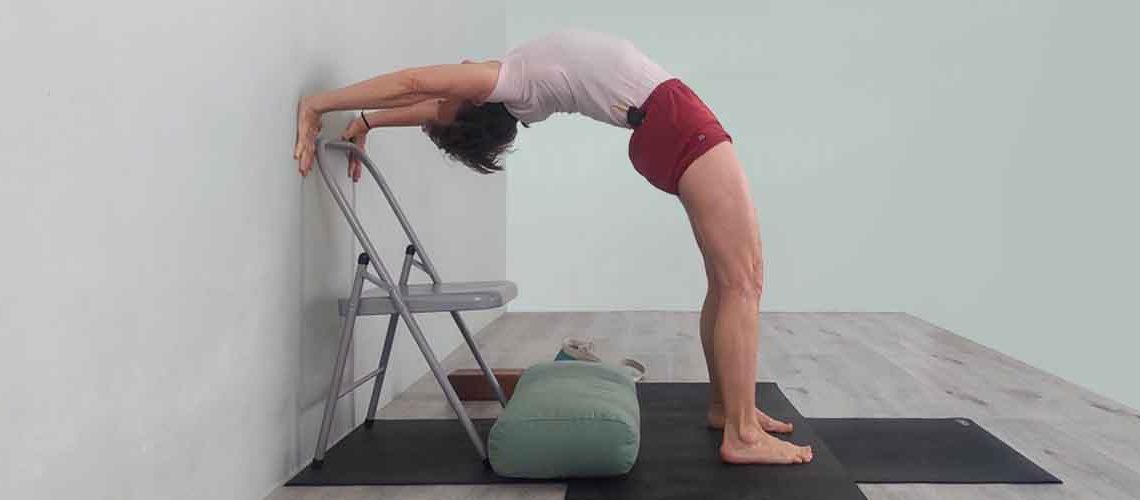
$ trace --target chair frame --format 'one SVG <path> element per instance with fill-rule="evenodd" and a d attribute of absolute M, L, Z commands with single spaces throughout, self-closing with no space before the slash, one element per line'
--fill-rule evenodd
<path fill-rule="evenodd" d="M 358 257 L 346 311 L 341 322 L 339 349 L 326 398 L 323 417 L 312 464 L 315 468 L 323 465 L 337 401 L 371 379 L 375 379 L 364 425 L 370 429 L 373 424 L 397 326 L 400 320 L 404 321 L 411 335 L 481 459 L 487 461 L 486 448 L 415 318 L 406 303 L 407 283 L 412 266 L 416 266 L 429 276 L 433 284 L 442 284 L 439 274 L 387 183 L 373 162 L 363 150 L 350 142 L 319 139 L 317 143 L 317 166 L 326 184 L 363 250 Z M 344 152 L 358 158 L 378 185 L 410 243 L 407 247 L 398 281 L 394 281 L 341 189 L 331 177 L 324 165 L 330 164 L 332 151 Z M 347 385 L 342 385 L 347 358 L 350 352 L 364 281 L 369 281 L 386 290 L 397 312 L 390 314 L 382 351 L 377 369 Z M 452 318 L 501 405 L 506 406 L 506 397 L 500 385 L 481 355 L 465 322 L 457 310 L 449 310 Z M 370 265 L 376 274 L 367 271 Z"/>

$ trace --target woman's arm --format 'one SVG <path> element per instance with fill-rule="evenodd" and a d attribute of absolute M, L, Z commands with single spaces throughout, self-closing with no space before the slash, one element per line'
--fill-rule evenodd
<path fill-rule="evenodd" d="M 364 113 L 364 117 L 367 122 L 367 128 L 414 126 L 421 126 L 439 120 L 439 113 L 443 100 L 434 98 L 411 105 L 395 108 L 378 110 Z M 365 127 L 365 123 L 358 119 L 353 122 L 360 121 L 360 126 Z"/>
<path fill-rule="evenodd" d="M 408 106 L 364 113 L 352 120 L 341 135 L 341 139 L 349 141 L 364 150 L 368 131 L 373 128 L 386 127 L 421 126 L 439 120 L 440 116 L 441 104 L 445 101 L 440 99 L 432 99 Z M 354 182 L 359 180 L 361 172 L 361 162 L 355 155 L 349 154 L 349 166 L 348 173 Z"/>
<path fill-rule="evenodd" d="M 364 109 L 379 109 L 409 106 L 429 99 L 439 98 L 481 101 L 491 93 L 497 81 L 499 62 L 439 65 L 407 69 L 386 74 L 339 89 L 308 96 L 303 100 L 314 112 L 321 113 L 337 110 Z"/>
<path fill-rule="evenodd" d="M 297 132 L 294 158 L 298 160 L 298 171 L 305 177 L 311 170 L 311 166 L 315 153 L 315 140 L 320 131 L 320 117 L 325 112 L 335 110 L 399 108 L 410 106 L 433 99 L 445 99 L 458 102 L 469 100 L 480 102 L 490 95 L 497 81 L 500 62 L 491 61 L 482 63 L 439 65 L 408 69 L 386 74 L 339 89 L 303 97 L 298 105 Z"/>

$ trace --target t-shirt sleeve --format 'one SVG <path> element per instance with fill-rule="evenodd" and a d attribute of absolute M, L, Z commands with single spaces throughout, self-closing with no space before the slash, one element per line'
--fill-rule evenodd
<path fill-rule="evenodd" d="M 509 55 L 501 61 L 497 80 L 494 88 L 490 94 L 484 101 L 494 103 L 506 103 L 517 102 L 522 99 L 523 93 L 523 86 L 522 62 L 520 58 Z"/>

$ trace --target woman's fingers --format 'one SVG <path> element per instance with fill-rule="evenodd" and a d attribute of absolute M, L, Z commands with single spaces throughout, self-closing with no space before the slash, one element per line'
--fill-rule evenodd
<path fill-rule="evenodd" d="M 362 163 L 359 157 L 354 154 L 350 154 L 350 169 L 349 174 L 354 182 L 358 182 L 360 178 L 362 170 Z M 365 136 L 362 134 L 351 139 L 351 142 L 363 151 L 365 147 Z"/>
<path fill-rule="evenodd" d="M 367 128 L 360 119 L 353 119 L 348 125 L 342 135 L 342 140 L 354 141 L 356 137 L 361 137 L 367 132 Z"/>
<path fill-rule="evenodd" d="M 355 182 L 359 179 L 360 169 L 360 161 L 356 155 L 349 151 L 348 156 L 348 169 L 347 173 L 350 178 Z"/>
<path fill-rule="evenodd" d="M 346 151 L 347 169 L 347 175 L 355 181 L 354 174 L 356 167 L 357 160 L 355 156 L 351 151 Z M 353 125 L 351 121 L 344 132 L 341 135 L 341 140 L 355 143 L 353 136 Z"/>
<path fill-rule="evenodd" d="M 352 143 L 362 150 L 364 149 L 365 141 L 368 128 L 359 118 L 351 121 L 342 134 L 341 139 Z M 348 163 L 348 176 L 355 182 L 359 180 L 361 173 L 361 160 L 354 154 L 348 151 L 347 155 Z"/>
<path fill-rule="evenodd" d="M 304 124 L 303 119 L 303 115 L 301 111 L 301 104 L 298 100 L 296 123 L 296 127 L 295 144 L 293 156 L 294 160 L 299 160 L 301 148 L 302 128 Z"/>
<path fill-rule="evenodd" d="M 298 102 L 297 139 L 294 151 L 294 157 L 298 162 L 298 172 L 303 176 L 307 176 L 310 171 L 315 152 L 315 141 L 321 129 L 320 116 L 305 107 L 302 102 Z"/>
<path fill-rule="evenodd" d="M 303 146 L 303 142 L 299 137 L 295 148 L 294 157 L 297 162 L 297 172 L 303 175 L 303 168 L 302 155 L 304 150 Z"/>
<path fill-rule="evenodd" d="M 312 166 L 316 156 L 316 133 L 314 132 L 312 137 L 308 138 L 303 142 L 300 160 L 300 171 L 302 176 L 306 176 L 311 172 Z"/>
<path fill-rule="evenodd" d="M 299 124 L 297 132 L 295 146 L 293 156 L 295 160 L 300 158 L 304 148 L 305 139 L 305 135 L 302 128 L 304 124 Z"/>
<path fill-rule="evenodd" d="M 299 171 L 303 177 L 308 175 L 311 169 L 311 165 L 313 160 L 313 152 L 311 147 L 307 146 L 302 150 L 300 160 Z"/>
<path fill-rule="evenodd" d="M 308 141 L 306 137 L 303 136 L 298 142 L 295 153 L 295 157 L 298 162 L 298 172 L 303 176 L 307 176 L 311 163 L 312 154 L 311 147 L 312 142 Z"/>
<path fill-rule="evenodd" d="M 362 170 L 362 163 L 356 155 L 352 155 L 352 160 L 350 163 L 350 170 L 349 174 L 351 178 L 354 182 L 358 182 L 360 178 Z"/>
<path fill-rule="evenodd" d="M 320 129 L 319 125 L 309 129 L 309 133 L 304 134 L 298 146 L 299 150 L 298 158 L 299 160 L 299 167 L 298 169 L 302 176 L 307 176 L 311 170 L 312 164 L 315 157 L 315 142 Z"/>

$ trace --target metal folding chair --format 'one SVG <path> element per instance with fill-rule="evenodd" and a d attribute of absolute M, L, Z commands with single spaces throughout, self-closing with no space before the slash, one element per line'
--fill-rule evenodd
<path fill-rule="evenodd" d="M 339 349 L 328 391 L 313 463 L 317 468 L 322 465 L 327 446 L 337 400 L 371 379 L 375 379 L 364 425 L 370 428 L 373 424 L 398 322 L 402 319 L 480 457 L 487 460 L 485 446 L 429 345 L 415 317 L 414 313 L 449 312 L 480 368 L 491 385 L 501 405 L 506 405 L 506 398 L 498 382 L 484 361 L 459 311 L 495 308 L 504 305 L 517 295 L 516 285 L 508 281 L 493 281 L 442 283 L 437 271 L 384 178 L 364 151 L 349 142 L 319 140 L 317 144 L 317 163 L 318 169 L 363 249 L 357 260 L 356 269 L 349 296 L 339 301 L 339 308 L 342 318 Z M 333 152 L 350 153 L 358 157 L 380 188 L 410 243 L 407 247 L 398 281 L 394 281 L 337 183 L 331 178 L 326 166 L 333 164 Z M 342 382 L 357 316 L 387 315 L 389 319 L 378 368 L 346 386 Z M 412 265 L 430 276 L 431 284 L 407 284 Z M 362 290 L 365 280 L 379 287 L 368 291 Z M 377 274 L 369 272 L 370 264 Z"/>

